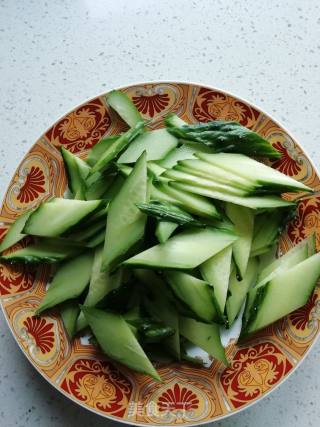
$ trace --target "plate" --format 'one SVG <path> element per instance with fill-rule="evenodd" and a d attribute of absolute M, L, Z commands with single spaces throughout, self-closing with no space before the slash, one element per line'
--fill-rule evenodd
<path fill-rule="evenodd" d="M 46 266 L 34 267 L 0 265 L 0 283 L 1 305 L 11 331 L 24 354 L 43 377 L 58 390 L 73 401 L 104 417 L 133 425 L 198 425 L 234 414 L 263 398 L 287 378 L 304 358 L 319 334 L 320 304 L 320 288 L 316 289 L 306 306 L 258 333 L 239 345 L 233 340 L 227 345 L 227 355 L 231 362 L 229 368 L 212 359 L 207 360 L 207 367 L 196 367 L 182 363 L 157 365 L 164 382 L 158 382 L 110 362 L 83 336 L 69 342 L 57 312 L 53 311 L 40 318 L 34 316 L 35 309 L 44 295 L 50 272 Z M 133 101 L 145 119 L 153 119 L 152 127 L 160 128 L 163 117 L 172 111 L 188 122 L 207 121 L 215 119 L 234 120 L 264 136 L 282 154 L 281 158 L 270 163 L 273 167 L 313 188 L 316 193 L 303 197 L 298 203 L 298 216 L 288 224 L 286 233 L 281 238 L 278 252 L 283 253 L 312 233 L 316 233 L 317 249 L 320 250 L 320 180 L 310 159 L 289 133 L 278 123 L 253 105 L 224 91 L 196 84 L 172 82 L 158 82 L 133 85 L 122 88 Z M 64 147 L 82 158 L 104 136 L 118 133 L 126 129 L 124 122 L 106 105 L 105 93 L 79 106 L 59 120 L 39 138 L 20 164 L 11 181 L 1 209 L 0 237 L 4 236 L 10 224 L 17 216 L 53 196 L 62 196 L 66 189 L 67 181 L 59 148 Z M 16 246 L 27 245 L 26 240 Z"/>

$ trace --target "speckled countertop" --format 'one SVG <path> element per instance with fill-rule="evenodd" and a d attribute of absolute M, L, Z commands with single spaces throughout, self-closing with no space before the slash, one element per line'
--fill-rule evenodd
<path fill-rule="evenodd" d="M 1 125 L 0 148 L 0 191 L 2 196 L 17 165 L 39 135 L 61 115 L 86 99 L 111 88 L 131 82 L 164 79 L 197 81 L 226 89 L 248 99 L 276 117 L 293 132 L 319 167 L 320 153 L 317 148 L 320 140 L 320 4 L 318 0 L 270 0 L 266 1 L 246 0 L 197 1 L 169 0 L 62 0 L 48 1 L 0 0 L 0 121 Z M 75 405 L 58 393 L 40 377 L 23 356 L 14 341 L 0 313 L 0 425 L 4 427 L 92 427 L 115 425 Z M 236 416 L 214 424 L 223 427 L 274 427 L 317 426 L 320 416 L 320 360 L 319 340 L 301 367 L 279 388 L 261 402 Z"/>

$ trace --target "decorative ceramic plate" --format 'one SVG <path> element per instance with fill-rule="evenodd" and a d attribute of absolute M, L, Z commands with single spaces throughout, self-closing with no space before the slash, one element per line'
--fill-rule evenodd
<path fill-rule="evenodd" d="M 305 356 L 319 333 L 320 305 L 320 288 L 316 289 L 307 305 L 248 339 L 240 345 L 230 342 L 226 352 L 231 363 L 227 368 L 215 360 L 209 360 L 208 367 L 196 367 L 181 363 L 157 366 L 164 382 L 158 382 L 111 363 L 82 336 L 70 343 L 57 313 L 51 312 L 46 316 L 39 318 L 32 316 L 44 294 L 49 272 L 45 266 L 35 267 L 0 265 L 0 282 L 1 304 L 11 330 L 21 349 L 36 369 L 54 386 L 66 396 L 84 407 L 110 419 L 137 425 L 198 425 L 231 415 L 259 400 L 283 382 Z M 282 236 L 279 251 L 284 252 L 312 233 L 316 233 L 318 251 L 320 247 L 320 180 L 310 160 L 290 134 L 271 118 L 247 102 L 217 89 L 184 83 L 161 82 L 135 85 L 123 88 L 146 120 L 152 118 L 154 128 L 161 126 L 162 118 L 170 112 L 175 112 L 188 122 L 207 121 L 215 119 L 234 120 L 266 137 L 283 156 L 272 163 L 273 167 L 315 189 L 315 193 L 299 201 L 297 217 L 288 225 L 286 234 Z M 103 94 L 76 108 L 53 125 L 35 144 L 24 158 L 11 181 L 1 209 L 0 237 L 5 234 L 10 224 L 17 216 L 42 202 L 52 195 L 62 196 L 66 189 L 67 182 L 59 147 L 63 147 L 84 158 L 88 150 L 104 136 L 118 133 L 124 129 L 124 123 L 108 108 Z M 16 246 L 26 245 L 25 241 Z"/>

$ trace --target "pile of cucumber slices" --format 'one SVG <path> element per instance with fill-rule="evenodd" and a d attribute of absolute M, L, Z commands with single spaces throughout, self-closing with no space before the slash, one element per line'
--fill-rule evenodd
<path fill-rule="evenodd" d="M 220 337 L 220 328 L 231 328 L 236 319 L 242 316 L 242 337 L 255 332 L 304 305 L 313 291 L 320 273 L 320 253 L 316 253 L 314 235 L 303 241 L 282 256 L 277 258 L 277 246 L 280 234 L 295 214 L 296 203 L 282 197 L 283 193 L 310 192 L 310 188 L 260 162 L 256 158 L 276 159 L 281 155 L 264 138 L 235 122 L 217 121 L 189 125 L 175 115 L 166 116 L 162 129 L 151 130 L 153 124 L 144 121 L 130 99 L 120 91 L 112 91 L 107 97 L 107 103 L 129 125 L 129 130 L 119 135 L 108 136 L 93 147 L 84 160 L 63 148 L 61 152 L 68 177 L 68 191 L 65 198 L 53 198 L 18 217 L 9 229 L 0 246 L 2 263 L 52 263 L 52 281 L 35 314 L 39 315 L 54 307 L 59 309 L 69 338 L 89 327 L 92 333 L 92 340 L 112 359 L 158 380 L 159 376 L 151 361 L 160 357 L 197 363 L 186 350 L 191 343 L 223 363 L 228 364 Z M 28 235 L 28 244 L 15 245 Z"/>

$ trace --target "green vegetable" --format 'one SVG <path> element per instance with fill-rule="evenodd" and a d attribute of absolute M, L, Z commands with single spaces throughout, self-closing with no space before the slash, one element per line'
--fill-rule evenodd
<path fill-rule="evenodd" d="M 164 221 L 158 221 L 156 227 L 155 234 L 157 238 L 160 243 L 165 243 L 170 237 L 173 233 L 178 227 L 179 226 L 178 224 L 174 222 Z"/>
<path fill-rule="evenodd" d="M 191 125 L 177 126 L 172 122 L 171 115 L 164 119 L 169 132 L 179 139 L 192 141 L 205 144 L 217 152 L 222 152 L 241 153 L 252 156 L 260 156 L 278 159 L 281 155 L 268 141 L 256 133 L 242 126 L 238 122 L 224 121 L 221 120 Z"/>
<path fill-rule="evenodd" d="M 66 239 L 54 238 L 44 238 L 26 247 L 7 254 L 0 257 L 2 261 L 10 263 L 38 263 L 42 262 L 47 263 L 52 263 L 66 259 L 76 255 L 83 251 L 84 248 L 77 242 L 73 242 Z"/>
<path fill-rule="evenodd" d="M 64 233 L 98 209 L 102 203 L 100 200 L 90 201 L 74 200 L 58 198 L 54 198 L 49 201 L 42 204 L 33 212 L 27 220 L 22 233 L 40 236 L 49 237 L 53 237 L 58 236 Z"/>
<path fill-rule="evenodd" d="M 63 147 L 61 147 L 61 152 L 64 162 L 67 173 L 69 187 L 75 199 L 85 200 L 86 186 L 85 181 L 90 172 L 90 167 L 85 161 L 71 153 Z"/>
<path fill-rule="evenodd" d="M 28 210 L 30 211 L 25 212 L 21 215 L 12 223 L 0 245 L 0 252 L 1 252 L 16 244 L 26 236 L 27 235 L 21 232 L 24 228 L 26 222 L 30 216 L 32 212 L 32 210 Z"/>
<path fill-rule="evenodd" d="M 114 267 L 143 236 L 146 221 L 146 217 L 136 206 L 137 203 L 145 203 L 147 195 L 147 179 L 146 156 L 144 152 L 135 165 L 133 170 L 121 188 L 119 192 L 110 204 L 107 222 L 106 233 L 102 266 L 103 270 Z"/>
<path fill-rule="evenodd" d="M 107 148 L 97 162 L 93 165 L 91 170 L 91 174 L 98 172 L 102 172 L 110 166 L 110 162 L 114 160 L 129 144 L 132 141 L 140 134 L 143 132 L 145 126 L 145 122 L 138 122 L 135 126 L 122 135 Z"/>
<path fill-rule="evenodd" d="M 86 161 L 90 166 L 94 166 L 104 153 L 111 148 L 112 145 L 116 145 L 116 141 L 118 140 L 121 135 L 112 135 L 105 138 L 100 141 L 95 145 L 93 147 L 89 152 L 88 157 L 87 155 Z"/>
<path fill-rule="evenodd" d="M 149 203 L 137 203 L 136 206 L 144 213 L 157 219 L 171 222 L 175 223 L 179 225 L 187 225 L 203 227 L 204 224 L 194 219 L 191 215 L 174 205 L 167 203 L 153 201 Z"/>
<path fill-rule="evenodd" d="M 69 339 L 71 340 L 73 338 L 77 331 L 76 330 L 76 325 L 78 316 L 80 312 L 79 301 L 77 300 L 71 300 L 62 304 L 60 308 L 60 314 L 66 331 Z"/>
<path fill-rule="evenodd" d="M 92 308 L 83 306 L 82 310 L 89 325 L 101 348 L 106 355 L 128 367 L 138 372 L 149 375 L 156 380 L 161 381 L 160 377 L 141 347 L 130 328 L 121 315 Z"/>
<path fill-rule="evenodd" d="M 164 244 L 160 244 L 144 251 L 127 260 L 123 264 L 126 266 L 130 266 L 134 268 L 140 267 L 151 268 L 174 269 L 193 269 L 201 264 L 209 258 L 234 242 L 237 238 L 233 233 L 208 227 L 204 229 L 195 229 L 191 228 L 188 230 L 176 235 L 168 240 Z"/>
<path fill-rule="evenodd" d="M 77 257 L 66 262 L 60 266 L 56 273 L 46 294 L 36 312 L 39 315 L 44 311 L 57 305 L 65 301 L 79 297 L 83 292 L 89 283 L 93 260 L 93 254 L 90 252 L 85 252 Z"/>
<path fill-rule="evenodd" d="M 112 109 L 116 111 L 123 120 L 131 127 L 135 126 L 143 120 L 140 114 L 134 104 L 127 95 L 119 90 L 114 90 L 107 94 L 106 98 L 107 102 Z"/>

